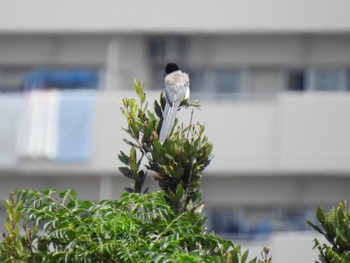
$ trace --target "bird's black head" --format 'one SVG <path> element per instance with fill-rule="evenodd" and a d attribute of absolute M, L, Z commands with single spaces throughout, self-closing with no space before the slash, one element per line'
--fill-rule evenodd
<path fill-rule="evenodd" d="M 165 68 L 165 75 L 167 75 L 175 71 L 179 70 L 179 68 L 177 64 L 173 63 L 168 63 Z"/>

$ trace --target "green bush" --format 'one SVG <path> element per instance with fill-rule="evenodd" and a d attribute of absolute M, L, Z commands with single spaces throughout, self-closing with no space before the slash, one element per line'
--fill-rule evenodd
<path fill-rule="evenodd" d="M 129 153 L 120 152 L 119 159 L 125 165 L 119 169 L 124 175 L 132 180 L 132 187 L 122 194 L 119 200 L 104 200 L 97 202 L 79 200 L 74 190 L 60 191 L 49 189 L 44 191 L 18 190 L 10 195 L 4 203 L 7 212 L 6 233 L 4 233 L 0 242 L 0 262 L 156 262 L 213 262 L 244 263 L 248 261 L 248 251 L 241 252 L 240 246 L 235 246 L 231 241 L 223 239 L 207 232 L 204 226 L 206 219 L 200 215 L 203 204 L 201 196 L 200 181 L 203 171 L 211 161 L 212 145 L 204 134 L 204 125 L 191 123 L 187 126 L 174 124 L 172 135 L 162 144 L 157 140 L 162 119 L 161 113 L 165 103 L 163 98 L 154 102 L 154 111 L 149 110 L 143 88 L 140 82 L 136 81 L 134 86 L 139 99 L 124 99 L 122 110 L 128 125 L 125 131 L 131 136 L 131 140 L 123 139 L 130 147 Z M 154 173 L 154 179 L 159 181 L 160 190 L 150 193 L 143 186 L 145 180 L 150 171 Z M 264 248 L 261 259 L 251 259 L 249 263 L 270 263 L 272 258 L 268 256 L 268 249 Z M 184 107 L 199 106 L 195 103 L 183 103 Z M 18 230 L 22 225 L 23 231 Z"/>
<path fill-rule="evenodd" d="M 158 136 L 163 118 L 162 113 L 165 106 L 165 100 L 162 94 L 159 101 L 155 101 L 153 111 L 149 110 L 144 91 L 143 86 L 139 81 L 135 81 L 134 87 L 138 96 L 138 100 L 131 98 L 125 98 L 122 102 L 123 104 L 122 111 L 126 118 L 128 126 L 125 130 L 131 138 L 131 140 L 124 139 L 125 142 L 130 145 L 129 155 L 121 151 L 119 155 L 120 161 L 126 165 L 118 170 L 133 181 L 132 188 L 126 189 L 131 192 L 142 192 L 144 181 L 150 170 L 154 173 L 153 178 L 158 181 L 161 189 L 166 192 L 168 201 L 172 208 L 178 212 L 196 209 L 200 209 L 203 206 L 200 185 L 203 170 L 209 165 L 212 157 L 212 144 L 204 134 L 204 126 L 199 123 L 193 124 L 191 120 L 188 126 L 180 125 L 174 125 L 173 131 L 170 137 L 162 144 L 158 141 Z M 180 105 L 184 107 L 199 107 L 198 102 L 184 102 Z M 141 167 L 141 163 L 146 163 L 145 167 Z"/>
<path fill-rule="evenodd" d="M 308 224 L 315 230 L 324 236 L 329 243 L 330 244 L 325 244 L 321 243 L 316 239 L 314 240 L 315 246 L 313 247 L 319 249 L 319 258 L 322 263 L 350 263 L 350 212 L 346 209 L 347 205 L 346 201 L 344 201 L 339 204 L 337 208 L 332 208 L 329 212 L 325 212 L 322 208 L 319 207 L 316 212 L 316 214 L 318 221 L 317 225 L 308 220 Z"/>
<path fill-rule="evenodd" d="M 6 225 L 9 234 L 5 235 L 0 247 L 0 262 L 7 262 L 223 262 L 227 260 L 240 257 L 239 247 L 234 247 L 231 242 L 206 233 L 202 226 L 204 220 L 198 213 L 192 212 L 176 214 L 167 203 L 164 192 L 160 191 L 146 194 L 130 193 L 123 193 L 119 201 L 104 200 L 97 203 L 89 201 L 80 201 L 73 190 L 59 192 L 52 189 L 43 191 L 19 190 L 6 202 L 6 206 L 10 213 L 9 219 Z M 21 220 L 25 230 L 25 235 L 18 234 L 18 224 Z M 245 262 L 235 260 L 231 262 Z M 38 226 L 43 229 L 38 231 Z"/>

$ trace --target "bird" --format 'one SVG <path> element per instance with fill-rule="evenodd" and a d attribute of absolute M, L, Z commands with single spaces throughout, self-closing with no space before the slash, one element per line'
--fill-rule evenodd
<path fill-rule="evenodd" d="M 164 143 L 166 139 L 170 136 L 175 120 L 177 112 L 182 101 L 187 101 L 190 96 L 189 79 L 189 75 L 186 73 L 181 71 L 179 67 L 176 63 L 171 63 L 167 64 L 165 68 L 164 81 L 164 89 L 163 93 L 166 102 L 163 113 L 163 120 L 160 132 L 159 139 L 160 143 Z"/>

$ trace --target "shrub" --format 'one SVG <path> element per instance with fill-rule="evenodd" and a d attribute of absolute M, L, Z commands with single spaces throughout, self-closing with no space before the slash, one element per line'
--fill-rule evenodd
<path fill-rule="evenodd" d="M 167 203 L 165 193 L 161 191 L 146 194 L 130 193 L 123 193 L 119 201 L 104 200 L 97 203 L 89 201 L 80 201 L 73 190 L 59 192 L 53 189 L 49 189 L 44 191 L 20 190 L 10 196 L 5 205 L 9 212 L 9 217 L 6 227 L 9 233 L 3 237 L 0 248 L 0 262 L 7 262 L 225 262 L 242 262 L 239 247 L 235 247 L 231 242 L 206 233 L 203 227 L 204 218 L 195 212 L 176 214 Z M 18 226 L 21 220 L 23 224 L 25 235 L 18 234 Z M 38 232 L 38 225 L 42 229 Z"/>
<path fill-rule="evenodd" d="M 143 86 L 139 81 L 135 81 L 134 87 L 138 96 L 138 101 L 133 98 L 125 98 L 122 102 L 123 104 L 122 111 L 127 120 L 127 127 L 125 130 L 131 138 L 131 140 L 124 139 L 125 142 L 131 146 L 129 155 L 121 151 L 119 155 L 120 161 L 126 165 L 118 170 L 133 181 L 132 188 L 126 189 L 131 192 L 142 192 L 143 184 L 149 171 L 153 171 L 153 178 L 159 182 L 159 186 L 167 195 L 168 202 L 175 211 L 179 212 L 196 209 L 200 209 L 203 206 L 200 186 L 202 173 L 209 164 L 212 157 L 212 144 L 204 134 L 204 125 L 199 123 L 193 124 L 192 119 L 188 126 L 180 125 L 174 125 L 173 131 L 170 137 L 162 144 L 158 141 L 158 136 L 163 118 L 162 113 L 165 106 L 165 98 L 161 95 L 159 102 L 155 100 L 153 112 L 149 110 L 144 91 Z M 199 107 L 198 102 L 185 102 L 180 105 L 186 107 Z M 145 167 L 140 166 L 145 162 Z"/>
<path fill-rule="evenodd" d="M 134 85 L 139 101 L 132 99 L 123 99 L 123 111 L 128 125 L 125 131 L 131 136 L 131 140 L 123 139 L 130 147 L 129 153 L 120 152 L 119 159 L 125 165 L 119 169 L 124 175 L 132 180 L 132 187 L 122 194 L 119 200 L 104 200 L 97 202 L 79 200 L 74 190 L 59 191 L 52 189 L 42 191 L 26 190 L 18 190 L 10 195 L 4 204 L 8 215 L 6 225 L 7 233 L 3 234 L 0 244 L 0 262 L 156 262 L 217 262 L 246 263 L 249 251 L 241 252 L 240 246 L 235 246 L 231 241 L 223 239 L 207 232 L 204 226 L 206 219 L 199 214 L 203 205 L 201 196 L 200 181 L 203 171 L 211 161 L 212 145 L 204 134 L 204 126 L 198 123 L 194 125 L 191 120 L 189 126 L 175 125 L 170 137 L 162 144 L 157 140 L 165 102 L 163 98 L 154 102 L 154 112 L 149 111 L 143 87 L 137 80 Z M 160 190 L 150 193 L 142 186 L 150 170 L 154 173 L 154 179 L 159 181 Z M 248 262 L 252 263 L 270 263 L 272 258 L 268 256 L 268 249 L 264 248 L 261 261 L 255 258 Z M 197 103 L 182 104 L 186 107 L 198 107 Z M 18 230 L 21 224 L 23 228 L 23 234 Z"/>
<path fill-rule="evenodd" d="M 347 204 L 345 200 L 339 204 L 337 208 L 332 208 L 329 212 L 325 212 L 322 208 L 319 207 L 316 212 L 316 214 L 318 221 L 317 225 L 308 220 L 308 224 L 315 230 L 324 236 L 329 243 L 330 244 L 325 244 L 321 243 L 316 239 L 314 240 L 315 246 L 313 247 L 319 249 L 319 258 L 322 263 L 350 263 L 350 212 L 346 210 Z"/>

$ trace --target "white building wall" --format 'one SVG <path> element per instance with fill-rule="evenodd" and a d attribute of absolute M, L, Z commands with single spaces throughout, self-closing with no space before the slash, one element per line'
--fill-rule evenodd
<path fill-rule="evenodd" d="M 86 65 L 93 66 L 104 65 L 107 56 L 106 52 L 110 37 L 79 36 L 79 37 L 63 35 L 64 36 L 27 35 L 27 36 L 20 35 L 2 36 L 0 38 L 0 65 L 5 65 L 9 66 L 14 65 L 28 65 L 32 66 L 49 65 Z"/>
<path fill-rule="evenodd" d="M 179 0 L 175 3 L 166 3 L 160 0 L 141 1 L 132 0 L 127 2 L 108 0 L 103 2 L 78 0 L 72 2 L 68 0 L 56 1 L 35 0 L 28 2 L 24 2 L 17 0 L 2 0 L 0 11 L 0 32 L 8 33 L 48 32 L 52 33 L 63 32 L 156 32 L 160 33 L 179 32 L 191 33 L 196 32 L 227 33 L 248 32 L 316 32 L 343 31 L 350 32 L 350 19 L 348 15 L 350 4 L 348 0 L 323 1 L 313 0 L 305 1 L 301 0 L 287 1 L 272 0 L 260 1 L 245 0 L 195 1 Z"/>
<path fill-rule="evenodd" d="M 183 56 L 178 59 L 185 70 L 213 68 L 234 68 L 247 70 L 247 91 L 253 93 L 274 93 L 285 88 L 284 75 L 286 69 L 296 67 L 308 68 L 315 67 L 329 67 L 336 68 L 347 67 L 350 63 L 350 35 L 346 34 L 307 35 L 240 35 L 217 36 L 211 35 L 192 35 L 184 38 Z M 154 72 L 149 52 L 148 41 L 151 35 L 114 35 L 110 34 L 92 35 L 41 35 L 0 35 L 0 68 L 27 70 L 43 66 L 60 67 L 89 67 L 102 69 L 105 77 L 102 85 L 103 89 L 111 90 L 130 89 L 130 85 L 135 77 L 144 80 L 148 85 L 152 85 L 152 73 L 161 76 L 162 72 Z M 152 87 L 152 89 L 159 89 L 162 87 Z M 168 61 L 161 61 L 161 65 Z"/>
<path fill-rule="evenodd" d="M 273 100 L 261 102 L 245 101 L 233 103 L 223 103 L 203 102 L 201 110 L 194 111 L 194 119 L 206 124 L 206 133 L 215 146 L 213 152 L 215 157 L 208 169 L 208 173 L 218 174 L 257 173 L 324 173 L 333 172 L 342 174 L 350 172 L 350 126 L 346 112 L 350 112 L 350 94 L 344 93 L 327 95 L 315 93 L 292 95 L 286 93 Z M 126 126 L 126 122 L 120 111 L 120 102 L 122 98 L 135 96 L 133 92 L 114 92 L 110 91 L 98 93 L 94 112 L 93 153 L 91 163 L 65 166 L 42 162 L 19 162 L 19 169 L 32 169 L 40 171 L 60 171 L 60 170 L 85 172 L 94 171 L 113 173 L 118 165 L 117 155 L 120 149 L 125 149 L 125 144 L 121 139 L 128 135 L 121 128 Z M 178 115 L 181 121 L 188 123 L 190 115 L 190 110 L 183 109 Z M 160 91 L 148 92 L 150 104 L 159 97 Z"/>
<path fill-rule="evenodd" d="M 318 172 L 337 171 L 350 172 L 350 125 L 348 113 L 350 113 L 350 97 L 346 94 L 321 94 L 286 95 L 279 100 L 279 124 L 278 150 L 279 165 L 280 169 L 291 171 L 296 170 L 300 170 Z"/>
<path fill-rule="evenodd" d="M 350 36 L 347 34 L 306 35 L 300 34 L 284 34 L 276 35 L 263 34 L 259 35 L 238 35 L 214 36 L 210 35 L 202 36 L 193 36 L 189 38 L 186 47 L 186 53 L 184 57 L 185 62 L 192 66 L 233 66 L 260 67 L 264 66 L 271 67 L 301 66 L 320 65 L 328 66 L 337 65 L 348 65 L 350 60 Z"/>

